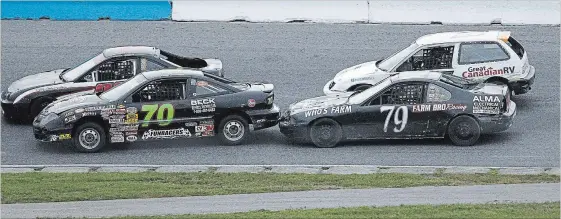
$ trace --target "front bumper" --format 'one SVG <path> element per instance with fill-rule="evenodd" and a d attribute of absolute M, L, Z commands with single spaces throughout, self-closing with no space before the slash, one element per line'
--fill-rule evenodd
<path fill-rule="evenodd" d="M 33 131 L 35 139 L 44 142 L 52 142 L 70 140 L 72 137 L 72 128 L 70 127 L 62 127 L 54 129 L 50 129 L 42 125 L 40 121 L 44 118 L 44 115 L 38 115 L 34 120 L 32 124 L 33 126 Z"/>
<path fill-rule="evenodd" d="M 14 104 L 11 102 L 7 102 L 9 101 L 2 100 L 1 102 L 2 112 L 3 116 L 9 118 L 15 118 L 13 119 L 20 118 L 25 118 L 28 114 L 28 107 L 27 105 L 19 104 Z"/>
<path fill-rule="evenodd" d="M 523 78 L 516 80 L 509 81 L 509 85 L 511 88 L 517 95 L 527 93 L 530 89 L 531 91 L 531 86 L 533 85 L 535 77 L 535 68 L 532 66 L 530 66 L 530 69 L 528 74 Z"/>
<path fill-rule="evenodd" d="M 496 133 L 500 132 L 505 131 L 511 127 L 513 123 L 513 120 L 517 113 L 516 104 L 515 102 L 511 101 L 508 112 L 499 115 L 487 116 L 480 116 L 479 121 L 481 128 L 482 133 L 485 134 Z"/>
<path fill-rule="evenodd" d="M 272 109 L 249 111 L 248 114 L 252 121 L 252 130 L 259 130 L 272 127 L 278 124 L 279 119 L 280 115 L 280 111 L 279 107 L 275 104 L 274 103 Z"/>

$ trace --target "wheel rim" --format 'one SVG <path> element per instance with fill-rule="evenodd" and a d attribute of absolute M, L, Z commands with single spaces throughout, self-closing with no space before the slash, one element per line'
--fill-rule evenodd
<path fill-rule="evenodd" d="M 312 129 L 312 135 L 313 135 L 316 142 L 321 145 L 331 145 L 336 139 L 335 133 L 335 128 L 332 124 L 328 124 L 322 123 L 324 124 L 319 124 L 315 125 Z"/>
<path fill-rule="evenodd" d="M 100 135 L 98 131 L 92 128 L 87 128 L 83 130 L 82 130 L 79 135 L 79 139 L 80 145 L 84 148 L 88 149 L 92 149 L 98 146 L 101 140 Z"/>
<path fill-rule="evenodd" d="M 467 122 L 463 122 L 459 124 L 458 124 L 456 128 L 455 129 L 456 135 L 459 139 L 466 140 L 470 139 L 470 138 L 474 137 L 475 134 L 470 126 Z"/>
<path fill-rule="evenodd" d="M 235 141 L 239 140 L 244 136 L 245 130 L 244 126 L 240 121 L 234 120 L 233 121 L 229 121 L 224 127 L 223 132 L 225 137 L 230 141 Z"/>

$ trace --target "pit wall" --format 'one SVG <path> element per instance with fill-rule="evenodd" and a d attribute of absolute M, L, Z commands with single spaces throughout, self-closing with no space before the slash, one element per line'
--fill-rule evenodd
<path fill-rule="evenodd" d="M 24 1 L 4 0 L 0 2 L 2 19 L 39 19 L 62 20 L 162 20 L 185 21 L 215 21 L 280 22 L 354 23 L 366 23 L 447 24 L 541 24 L 560 25 L 560 2 L 553 0 L 490 0 L 484 1 L 476 0 L 450 1 L 436 0 L 385 0 L 355 1 L 333 0 L 266 1 L 251 0 L 239 1 L 152 0 L 136 1 L 129 0 L 113 1 L 102 0 L 92 1 Z"/>

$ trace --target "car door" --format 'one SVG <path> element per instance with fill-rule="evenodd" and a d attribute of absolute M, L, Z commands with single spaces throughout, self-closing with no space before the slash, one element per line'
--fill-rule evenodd
<path fill-rule="evenodd" d="M 413 113 L 414 107 L 423 102 L 426 88 L 426 83 L 416 82 L 405 82 L 403 83 L 397 83 L 390 86 L 359 107 L 356 118 L 355 125 L 357 132 L 358 138 L 372 138 L 376 139 L 383 138 L 404 138 L 422 135 L 426 129 L 429 118 L 427 112 L 419 112 Z"/>
<path fill-rule="evenodd" d="M 503 46 L 497 42 L 486 41 L 484 42 L 464 42 L 459 44 L 458 54 L 454 61 L 454 75 L 469 79 L 473 79 L 478 81 L 482 81 L 488 78 L 496 76 L 503 77 L 507 77 L 512 73 L 520 71 L 520 66 L 517 66 L 515 62 L 511 60 L 511 56 Z"/>
<path fill-rule="evenodd" d="M 453 65 L 455 46 L 454 44 L 440 44 L 436 45 L 424 46 L 416 50 L 413 54 L 409 56 L 405 59 L 393 70 L 394 72 L 415 71 L 428 71 L 426 70 L 442 72 L 440 73 L 452 74 L 454 70 Z"/>
<path fill-rule="evenodd" d="M 137 120 L 137 137 L 142 140 L 163 139 L 170 139 L 186 137 L 192 137 L 192 133 L 184 124 L 186 120 L 192 116 L 192 111 L 186 96 L 187 84 L 187 78 L 175 78 L 171 79 L 161 79 L 149 82 L 140 89 L 133 93 L 125 102 L 126 115 L 125 119 L 129 125 L 135 120 Z M 126 136 L 134 134 L 134 131 L 127 131 Z"/>

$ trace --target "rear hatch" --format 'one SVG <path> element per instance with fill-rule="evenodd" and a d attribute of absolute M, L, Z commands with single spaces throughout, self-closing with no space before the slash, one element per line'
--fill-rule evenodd
<path fill-rule="evenodd" d="M 528 57 L 527 53 L 524 48 L 516 39 L 511 36 L 509 36 L 507 40 L 505 42 L 517 55 L 520 59 L 523 64 L 522 65 L 522 74 L 525 75 L 530 71 Z"/>
<path fill-rule="evenodd" d="M 501 85 L 489 83 L 482 83 L 470 90 L 475 94 L 473 98 L 473 112 L 481 114 L 498 114 L 507 112 L 510 106 L 511 100 L 511 94 L 509 89 L 507 85 Z"/>

